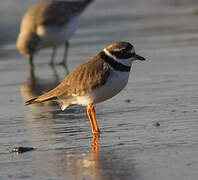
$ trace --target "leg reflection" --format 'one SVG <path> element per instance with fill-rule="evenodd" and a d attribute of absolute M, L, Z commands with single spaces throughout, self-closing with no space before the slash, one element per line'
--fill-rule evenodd
<path fill-rule="evenodd" d="M 99 151 L 99 140 L 100 136 L 98 135 L 93 135 L 92 142 L 92 157 L 97 155 L 98 157 Z"/>

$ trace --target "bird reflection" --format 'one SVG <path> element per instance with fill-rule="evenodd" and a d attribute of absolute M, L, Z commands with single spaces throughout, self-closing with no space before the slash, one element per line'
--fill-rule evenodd
<path fill-rule="evenodd" d="M 97 136 L 93 136 L 92 143 L 92 148 L 91 153 L 86 154 L 84 153 L 80 154 L 76 153 L 66 155 L 64 166 L 66 172 L 70 174 L 73 179 L 78 180 L 86 179 L 87 180 L 107 180 L 111 179 L 118 180 L 126 180 L 131 179 L 129 180 L 137 179 L 137 173 L 134 168 L 132 164 L 125 163 L 123 159 L 111 152 L 107 153 L 103 151 L 100 152 L 99 147 L 99 139 L 101 139 Z"/>
<path fill-rule="evenodd" d="M 35 73 L 35 67 L 34 66 L 30 66 L 29 68 L 30 76 L 33 80 L 34 79 L 36 78 Z M 58 79 L 59 79 L 59 77 L 54 64 L 50 65 L 50 66 L 53 72 L 55 78 Z M 66 75 L 68 75 L 70 73 L 69 70 L 67 63 L 63 65 L 61 65 L 65 71 Z"/>
<path fill-rule="evenodd" d="M 30 106 L 33 111 L 34 109 L 34 112 L 29 114 L 25 117 L 25 121 L 28 121 L 31 125 L 33 121 L 34 126 L 41 127 L 43 127 L 43 131 L 39 132 L 43 135 L 44 134 L 52 134 L 57 132 L 53 132 L 52 128 L 44 128 L 45 126 L 52 125 L 52 120 L 63 119 L 71 120 L 67 122 L 72 122 L 72 120 L 78 119 L 82 116 L 82 114 L 76 113 L 80 109 L 75 107 L 78 107 L 76 106 L 72 107 L 63 112 L 60 108 L 58 104 L 55 102 L 46 101 L 41 103 L 34 104 Z M 52 65 L 53 74 L 53 78 L 47 81 L 43 79 L 39 78 L 37 78 L 35 74 L 34 69 L 30 70 L 29 75 L 26 79 L 25 83 L 21 86 L 21 93 L 23 97 L 24 101 L 26 101 L 30 99 L 38 96 L 54 88 L 60 83 L 59 76 L 55 68 Z M 75 127 L 71 129 L 66 127 L 62 131 L 72 132 L 70 131 L 79 131 L 78 126 L 76 130 Z M 38 109 L 36 108 L 39 107 Z"/>
<path fill-rule="evenodd" d="M 69 108 L 70 111 L 76 111 L 74 112 L 62 114 L 56 109 L 47 112 L 42 111 L 42 112 L 26 116 L 25 120 L 27 120 L 30 131 L 32 134 L 33 139 L 29 142 L 33 147 L 37 149 L 37 153 L 34 154 L 34 158 L 32 159 L 36 173 L 37 175 L 53 177 L 60 176 L 64 179 L 77 180 L 107 180 L 111 179 L 118 180 L 129 180 L 137 179 L 137 173 L 132 163 L 128 163 L 120 154 L 116 154 L 113 149 L 110 151 L 104 147 L 102 148 L 100 145 L 101 137 L 94 135 L 92 138 L 92 142 L 90 147 L 86 144 L 89 144 L 90 138 L 85 138 L 84 131 L 80 129 L 84 128 L 85 120 L 85 116 L 81 117 L 81 113 L 77 112 L 74 108 Z M 50 118 L 49 112 L 50 112 L 51 116 Z M 86 152 L 88 148 L 89 152 Z"/>
<path fill-rule="evenodd" d="M 102 178 L 99 171 L 101 164 L 100 165 L 99 150 L 99 136 L 95 135 L 92 138 L 92 148 L 90 153 L 66 153 L 65 160 L 64 158 L 63 168 L 65 172 L 69 173 L 71 177 L 74 177 L 71 179 L 80 180 L 80 179 L 93 180 L 91 179 L 98 180 L 103 179 L 103 176 Z"/>
<path fill-rule="evenodd" d="M 58 177 L 63 179 L 78 180 L 111 180 L 109 179 L 118 180 L 133 180 L 138 179 L 139 176 L 136 169 L 134 167 L 133 163 L 128 163 L 125 158 L 121 158 L 120 154 L 113 152 L 115 151 L 106 152 L 105 148 L 101 151 L 99 142 L 100 138 L 93 135 L 92 143 L 92 147 L 90 152 L 85 151 L 86 147 L 83 147 L 84 150 L 82 150 L 82 143 L 80 142 L 74 143 L 68 148 L 69 141 L 65 143 L 65 147 L 58 145 L 56 141 L 52 144 L 50 143 L 54 142 L 49 140 L 42 141 L 42 145 L 48 148 L 48 150 L 42 150 L 36 149 L 37 153 L 33 153 L 32 163 L 34 170 L 39 177 L 54 177 L 54 178 Z M 35 139 L 32 143 L 36 145 Z M 59 143 L 63 145 L 63 140 Z M 59 146 L 56 148 L 54 147 Z"/>
<path fill-rule="evenodd" d="M 21 87 L 21 92 L 25 102 L 26 101 L 29 99 L 33 98 L 42 94 L 54 88 L 60 83 L 59 76 L 54 66 L 52 66 L 53 76 L 54 77 L 52 81 L 51 79 L 47 81 L 36 77 L 35 72 L 36 71 L 32 68 L 30 69 L 30 73 L 25 82 Z M 55 103 L 53 102 L 46 102 L 42 103 L 39 103 L 31 106 L 42 106 L 51 105 L 55 105 Z M 66 72 L 67 75 L 68 73 L 68 68 L 66 69 L 64 68 Z"/>

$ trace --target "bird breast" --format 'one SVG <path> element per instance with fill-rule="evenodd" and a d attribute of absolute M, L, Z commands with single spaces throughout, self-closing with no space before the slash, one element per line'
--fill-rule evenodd
<path fill-rule="evenodd" d="M 104 101 L 118 94 L 126 85 L 128 81 L 129 76 L 129 72 L 123 72 L 111 70 L 110 75 L 107 81 L 103 86 L 95 88 L 91 92 L 87 93 L 82 96 L 76 96 L 78 104 L 86 106 L 90 106 Z"/>

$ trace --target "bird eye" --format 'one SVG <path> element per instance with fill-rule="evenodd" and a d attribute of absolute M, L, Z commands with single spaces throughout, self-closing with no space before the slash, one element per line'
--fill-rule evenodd
<path fill-rule="evenodd" d="M 135 55 L 135 53 L 131 53 L 132 57 L 136 56 Z"/>

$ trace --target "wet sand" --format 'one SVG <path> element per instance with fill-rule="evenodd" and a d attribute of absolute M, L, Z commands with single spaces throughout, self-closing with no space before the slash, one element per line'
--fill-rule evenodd
<path fill-rule="evenodd" d="M 15 42 L 18 31 L 20 17 L 30 5 L 37 1 L 28 2 L 21 0 L 17 4 L 12 1 L 0 2 L 1 17 L 0 38 L 0 134 L 0 180 L 21 179 L 32 179 L 105 180 L 113 179 L 118 180 L 130 180 L 134 179 L 147 180 L 196 180 L 198 176 L 198 139 L 198 59 L 198 30 L 196 9 L 198 1 L 166 1 L 155 0 L 149 1 L 111 0 L 98 0 L 91 4 L 83 14 L 81 18 L 81 25 L 72 39 L 68 59 L 68 67 L 70 71 L 104 48 L 108 44 L 117 41 L 128 41 L 135 45 L 137 53 L 146 57 L 147 61 L 134 63 L 128 85 L 120 94 L 98 106 L 95 112 L 102 132 L 100 138 L 92 138 L 91 129 L 86 113 L 85 107 L 73 106 L 62 112 L 56 104 L 43 104 L 31 107 L 24 107 L 24 101 L 51 89 L 64 79 L 66 75 L 65 69 L 58 65 L 54 70 L 48 66 L 51 50 L 42 51 L 35 56 L 35 77 L 30 76 L 27 60 L 16 49 Z M 34 151 L 18 154 L 14 154 L 9 151 L 16 146 L 35 147 Z M 60 48 L 56 57 L 57 62 L 62 60 L 63 47 Z M 154 125 L 159 122 L 159 126 Z"/>

